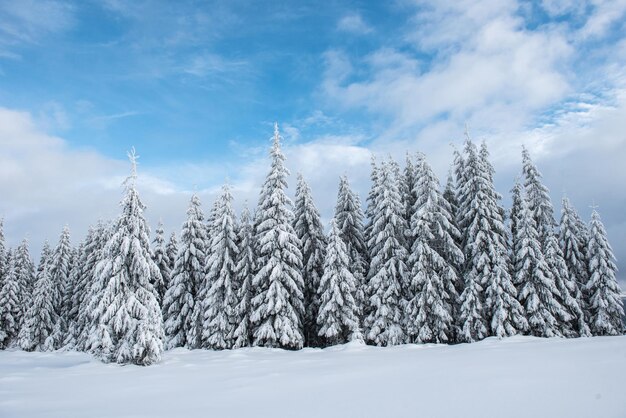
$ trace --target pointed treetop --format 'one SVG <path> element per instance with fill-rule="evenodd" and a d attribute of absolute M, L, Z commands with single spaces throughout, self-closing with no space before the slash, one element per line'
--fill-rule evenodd
<path fill-rule="evenodd" d="M 124 184 L 130 184 L 134 185 L 135 182 L 137 177 L 137 161 L 139 157 L 136 153 L 135 149 L 133 146 L 130 151 L 127 153 L 129 160 L 131 164 L 131 172 L 129 176 L 126 180 Z"/>

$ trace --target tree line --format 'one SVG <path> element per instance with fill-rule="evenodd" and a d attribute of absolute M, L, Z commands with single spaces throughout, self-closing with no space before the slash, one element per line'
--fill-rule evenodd
<path fill-rule="evenodd" d="M 113 222 L 98 222 L 76 248 L 71 245 L 69 228 L 65 227 L 54 249 L 46 242 L 36 269 L 25 239 L 16 249 L 7 249 L 0 229 L 0 348 L 17 347 L 31 352 L 70 349 L 90 352 L 107 362 L 149 365 L 159 361 L 163 350 L 177 347 L 223 349 L 256 346 L 295 349 L 330 346 L 356 340 L 382 347 L 406 343 L 458 343 L 520 334 L 544 337 L 580 337 L 621 334 L 623 310 L 614 256 L 598 213 L 594 208 L 589 225 L 582 220 L 567 198 L 563 198 L 560 222 L 556 221 L 549 193 L 526 148 L 523 152 L 522 174 L 512 187 L 512 208 L 506 212 L 493 182 L 494 172 L 485 143 L 478 146 L 467 135 L 462 151 L 455 150 L 452 168 L 443 188 L 423 154 L 408 155 L 403 169 L 394 159 L 372 160 L 371 183 L 365 210 L 345 175 L 340 178 L 335 212 L 327 235 L 305 179 L 298 174 L 294 204 L 286 194 L 288 172 L 276 125 L 270 155 L 271 164 L 253 214 L 245 207 L 239 217 L 234 214 L 231 188 L 226 184 L 205 218 L 199 197 L 193 194 L 178 239 L 173 232 L 168 240 L 160 223 L 152 240 L 136 185 L 136 155 L 129 152 L 132 170 L 125 183 L 120 215 Z"/>

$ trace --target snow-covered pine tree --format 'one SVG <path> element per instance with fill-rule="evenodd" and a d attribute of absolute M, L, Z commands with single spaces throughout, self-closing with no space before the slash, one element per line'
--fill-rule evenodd
<path fill-rule="evenodd" d="M 162 305 L 164 295 L 169 283 L 171 273 L 169 256 L 167 251 L 162 222 L 160 220 L 155 231 L 155 236 L 153 240 L 151 254 L 153 260 L 159 269 L 160 275 L 156 277 L 156 282 L 153 283 L 153 287 L 156 289 L 159 301 Z"/>
<path fill-rule="evenodd" d="M 254 346 L 278 347 L 296 349 L 302 348 L 304 341 L 302 325 L 302 318 L 304 314 L 303 295 L 304 285 L 301 274 L 302 262 L 302 255 L 300 251 L 300 243 L 291 224 L 293 217 L 290 200 L 285 194 L 288 172 L 284 165 L 284 156 L 281 151 L 279 130 L 276 123 L 274 131 L 273 144 L 270 154 L 272 162 L 270 170 L 262 187 L 257 212 L 255 239 L 258 269 L 253 280 L 255 295 L 252 300 L 252 312 L 251 319 L 254 329 Z"/>
<path fill-rule="evenodd" d="M 243 209 L 240 218 L 237 240 L 238 247 L 236 269 L 236 281 L 237 305 L 235 310 L 236 320 L 236 327 L 233 335 L 234 341 L 234 348 L 246 347 L 251 345 L 251 326 L 250 317 L 251 311 L 252 281 L 254 277 L 255 265 L 256 258 L 254 253 L 253 232 L 253 227 L 249 210 L 246 203 Z"/>
<path fill-rule="evenodd" d="M 68 349 L 77 349 L 77 341 L 79 322 L 78 324 L 79 317 L 80 303 L 77 302 L 76 296 L 79 291 L 79 284 L 81 280 L 82 263 L 84 259 L 84 242 L 81 242 L 78 247 L 73 252 L 71 263 L 71 267 L 69 276 L 69 280 L 72 291 L 68 294 L 66 294 L 66 302 L 68 306 L 66 319 L 67 323 L 67 332 L 63 342 L 63 346 Z"/>
<path fill-rule="evenodd" d="M 363 339 L 359 321 L 359 310 L 355 298 L 357 287 L 357 280 L 351 272 L 350 258 L 345 244 L 341 236 L 341 232 L 334 218 L 330 226 L 330 230 L 323 268 L 324 273 L 320 280 L 319 295 L 320 305 L 317 320 L 319 327 L 318 335 L 324 339 L 325 345 L 343 344 L 350 341 Z"/>
<path fill-rule="evenodd" d="M 439 182 L 423 155 L 419 156 L 416 168 L 416 181 L 414 186 L 415 202 L 410 227 L 410 236 L 414 239 L 408 262 L 411 269 L 407 287 L 406 328 L 409 341 L 420 343 L 444 343 L 452 340 L 454 333 L 454 321 L 453 312 L 458 296 L 455 285 L 459 279 L 454 265 L 462 263 L 463 257 L 452 236 L 458 234 L 451 223 L 451 217 L 448 204 L 439 191 Z M 447 261 L 448 256 L 454 263 Z"/>
<path fill-rule="evenodd" d="M 556 221 L 554 217 L 554 212 L 547 187 L 541 181 L 542 176 L 532 161 L 527 149 L 523 147 L 523 172 L 525 177 L 524 186 L 528 208 L 535 223 L 542 252 L 550 270 L 550 279 L 555 283 L 554 294 L 555 304 L 551 305 L 552 313 L 557 320 L 559 328 L 567 328 L 572 318 L 564 307 L 565 301 L 569 298 L 568 294 L 563 295 L 560 291 L 565 290 L 567 286 L 556 286 L 558 282 L 565 283 L 570 280 L 568 269 L 559 268 L 563 265 L 562 254 L 552 246 L 552 251 L 548 251 L 548 241 L 555 240 L 555 231 Z"/>
<path fill-rule="evenodd" d="M 19 297 L 21 310 L 20 317 L 20 321 L 21 321 L 28 307 L 32 305 L 32 298 L 35 280 L 35 268 L 29 252 L 28 241 L 26 238 L 21 243 L 17 248 L 14 254 L 15 260 L 15 269 L 19 287 Z"/>
<path fill-rule="evenodd" d="M 510 307 L 512 292 L 511 280 L 508 270 L 509 265 L 506 232 L 503 219 L 504 209 L 499 205 L 500 195 L 494 190 L 493 179 L 493 169 L 487 158 L 488 154 L 484 145 L 479 153 L 468 135 L 465 142 L 465 157 L 456 156 L 457 164 L 461 172 L 457 172 L 459 209 L 459 226 L 463 232 L 464 274 L 465 288 L 460 298 L 460 329 L 459 340 L 469 342 L 480 340 L 491 334 L 503 336 L 517 325 L 503 313 L 506 306 Z M 507 296 L 500 292 L 508 292 Z"/>
<path fill-rule="evenodd" d="M 68 329 L 67 317 L 71 308 L 71 296 L 73 292 L 72 284 L 70 282 L 71 261 L 73 251 L 70 241 L 70 234 L 69 227 L 65 226 L 62 231 L 57 245 L 51 254 L 49 260 L 50 278 L 55 289 L 54 294 L 53 306 L 56 313 L 58 322 L 54 324 L 55 328 L 52 337 L 54 341 L 54 348 L 62 348 Z"/>
<path fill-rule="evenodd" d="M 302 277 L 304 284 L 304 305 L 305 311 L 303 322 L 305 345 L 311 347 L 319 345 L 317 320 L 320 301 L 318 295 L 318 291 L 320 284 L 320 279 L 323 273 L 325 252 L 327 245 L 319 212 L 315 206 L 310 188 L 300 173 L 298 174 L 295 200 L 293 228 L 301 244 L 301 251 L 303 260 Z"/>
<path fill-rule="evenodd" d="M 588 309 L 588 298 L 585 297 L 586 293 L 584 289 L 588 281 L 588 262 L 586 252 L 588 236 L 586 227 L 582 222 L 568 198 L 564 197 L 562 201 L 562 214 L 559 226 L 559 241 L 564 260 L 566 264 L 572 280 L 572 295 L 578 302 L 581 309 L 586 312 L 585 318 L 589 320 Z"/>
<path fill-rule="evenodd" d="M 153 277 L 159 273 L 158 268 L 150 256 L 149 228 L 143 214 L 145 207 L 139 197 L 136 187 L 136 156 L 133 148 L 129 154 L 131 165 L 131 173 L 124 183 L 125 195 L 121 202 L 122 212 L 114 224 L 113 233 L 104 247 L 103 260 L 97 265 L 96 276 L 106 284 L 96 310 L 99 319 L 100 343 L 99 355 L 105 361 L 113 361 L 123 364 L 149 365 L 159 361 L 163 350 L 163 340 L 164 336 L 161 312 L 155 290 L 152 285 Z"/>
<path fill-rule="evenodd" d="M 18 344 L 23 350 L 30 351 L 51 351 L 55 349 L 54 332 L 55 325 L 58 321 L 58 316 L 54 306 L 57 297 L 58 289 L 52 279 L 50 272 L 51 251 L 46 241 L 41 256 L 32 298 L 32 302 L 27 308 L 18 338 Z"/>
<path fill-rule="evenodd" d="M 526 199 L 521 198 L 517 222 L 517 233 L 513 241 L 513 263 L 515 282 L 519 289 L 518 298 L 525 310 L 530 334 L 541 337 L 547 337 L 560 336 L 557 321 L 553 314 L 554 306 L 558 304 L 554 296 L 557 291 L 548 265 L 545 260 L 539 240 L 539 235 L 536 229 L 534 218 L 527 205 Z"/>
<path fill-rule="evenodd" d="M 234 346 L 234 332 L 237 325 L 237 317 L 236 313 L 237 299 L 235 291 L 236 273 L 236 261 L 238 249 L 236 243 L 235 216 L 232 207 L 233 196 L 228 185 L 224 185 L 217 201 L 207 260 L 207 272 L 202 289 L 207 289 L 198 293 L 199 305 L 203 309 L 201 347 L 216 349 L 228 349 Z"/>
<path fill-rule="evenodd" d="M 513 188 L 511 190 L 511 196 L 512 200 L 511 207 L 509 214 L 510 232 L 510 237 L 513 239 L 517 234 L 517 223 L 519 218 L 522 205 L 522 201 L 524 194 L 523 188 L 519 181 L 519 178 L 516 178 Z"/>
<path fill-rule="evenodd" d="M 110 223 L 99 220 L 95 227 L 89 229 L 85 242 L 84 251 L 84 255 L 79 263 L 81 267 L 80 276 L 76 286 L 75 295 L 73 304 L 79 305 L 78 312 L 76 346 L 77 350 L 91 351 L 93 352 L 99 344 L 98 336 L 99 319 L 96 315 L 97 311 L 96 309 L 101 297 L 102 292 L 105 284 L 96 277 L 96 267 L 103 257 L 103 250 L 112 232 Z M 94 347 L 90 346 L 93 342 Z"/>
<path fill-rule="evenodd" d="M 624 310 L 623 303 L 620 296 L 620 288 L 616 278 L 617 268 L 613 251 L 608 241 L 607 234 L 598 212 L 593 208 L 589 231 L 589 240 L 587 252 L 589 263 L 588 270 L 590 274 L 586 289 L 590 297 L 590 327 L 593 335 L 618 335 L 623 333 L 622 317 Z"/>
<path fill-rule="evenodd" d="M 182 347 L 195 348 L 195 341 L 191 339 L 196 337 L 196 325 L 192 319 L 194 306 L 198 289 L 205 275 L 207 237 L 203 214 L 198 196 L 194 194 L 191 199 L 187 213 L 187 219 L 182 226 L 180 240 L 174 268 L 171 275 L 171 279 L 163 300 L 163 313 L 165 321 L 165 330 L 167 338 L 166 348 Z"/>
<path fill-rule="evenodd" d="M 169 260 L 169 265 L 170 275 L 172 271 L 173 271 L 178 251 L 178 241 L 175 232 L 171 232 L 166 248 L 166 252 Z M 167 286 L 169 288 L 169 282 Z M 170 278 L 171 281 L 171 275 Z"/>
<path fill-rule="evenodd" d="M 544 254 L 547 263 L 553 275 L 556 288 L 559 296 L 557 299 L 565 312 L 561 312 L 557 317 L 560 323 L 560 332 L 567 337 L 590 336 L 590 331 L 586 322 L 585 313 L 576 297 L 581 295 L 576 281 L 568 269 L 566 264 L 556 235 L 552 235 L 547 238 Z"/>
<path fill-rule="evenodd" d="M 356 280 L 356 289 L 355 298 L 359 312 L 359 317 L 362 323 L 363 314 L 366 303 L 366 290 L 367 286 L 366 281 L 368 264 L 367 261 L 367 250 L 364 237 L 363 213 L 360 200 L 358 196 L 351 188 L 346 176 L 341 176 L 340 181 L 338 194 L 334 217 L 340 236 L 345 243 L 350 262 L 350 269 Z"/>
<path fill-rule="evenodd" d="M 19 295 L 20 288 L 15 269 L 15 260 L 10 250 L 6 255 L 7 264 L 4 270 L 4 278 L 2 282 L 2 287 L 0 287 L 0 349 L 4 349 L 15 343 L 20 329 L 21 309 Z"/>
<path fill-rule="evenodd" d="M 366 246 L 369 245 L 376 202 L 378 199 L 378 195 L 380 191 L 379 172 L 379 168 L 373 155 L 370 162 L 371 168 L 370 181 L 371 185 L 366 200 L 365 216 L 366 220 L 364 235 Z M 367 246 L 368 264 L 369 262 L 369 254 L 371 253 L 371 249 Z"/>
<path fill-rule="evenodd" d="M 400 185 L 400 189 L 402 200 L 404 207 L 404 216 L 406 224 L 410 224 L 415 204 L 416 197 L 414 193 L 416 180 L 416 175 L 415 168 L 411 156 L 407 151 L 405 166 Z M 412 247 L 412 241 L 407 241 L 408 248 Z M 407 240 L 412 239 L 408 235 Z"/>
<path fill-rule="evenodd" d="M 405 245 L 405 236 L 406 226 L 403 215 L 404 211 L 399 191 L 399 179 L 395 176 L 394 171 L 388 162 L 383 162 L 378 169 L 376 185 L 372 193 L 374 197 L 368 245 L 370 264 L 368 275 L 368 303 L 364 326 L 367 340 L 379 346 L 387 346 L 401 344 L 405 339 L 405 333 L 403 329 L 403 290 L 402 286 L 408 275 L 406 264 L 407 252 Z"/>

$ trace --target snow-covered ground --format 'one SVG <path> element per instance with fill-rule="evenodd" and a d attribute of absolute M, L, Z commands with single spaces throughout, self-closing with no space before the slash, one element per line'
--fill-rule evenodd
<path fill-rule="evenodd" d="M 430 346 L 409 345 L 387 348 L 378 348 L 352 344 L 325 349 L 307 349 L 296 352 L 256 348 L 218 352 L 212 351 L 177 349 L 166 353 L 161 364 L 149 367 L 103 364 L 82 353 L 28 353 L 20 351 L 0 351 L 0 418 L 57 417 L 61 418 L 138 417 L 395 417 L 568 417 L 595 418 L 626 417 L 626 393 L 622 380 L 626 373 L 626 336 L 568 340 L 516 337 L 503 340 L 489 339 L 479 343 L 450 346 Z"/>

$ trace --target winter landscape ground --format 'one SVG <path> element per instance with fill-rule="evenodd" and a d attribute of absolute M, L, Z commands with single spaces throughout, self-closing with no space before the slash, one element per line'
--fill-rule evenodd
<path fill-rule="evenodd" d="M 20 351 L 0 351 L 0 416 L 9 418 L 54 417 L 64 418 L 83 417 L 151 418 L 164 417 L 427 417 L 517 417 L 620 418 L 626 416 L 626 398 L 622 383 L 626 370 L 626 336 L 567 339 L 547 339 L 519 336 L 500 340 L 492 338 L 473 344 L 447 345 L 405 345 L 381 348 L 352 343 L 325 349 L 307 349 L 296 351 L 260 348 L 249 348 L 221 351 L 176 349 L 166 352 L 160 364 L 148 368 L 131 365 L 104 364 L 85 353 L 69 352 L 35 353 Z"/>

